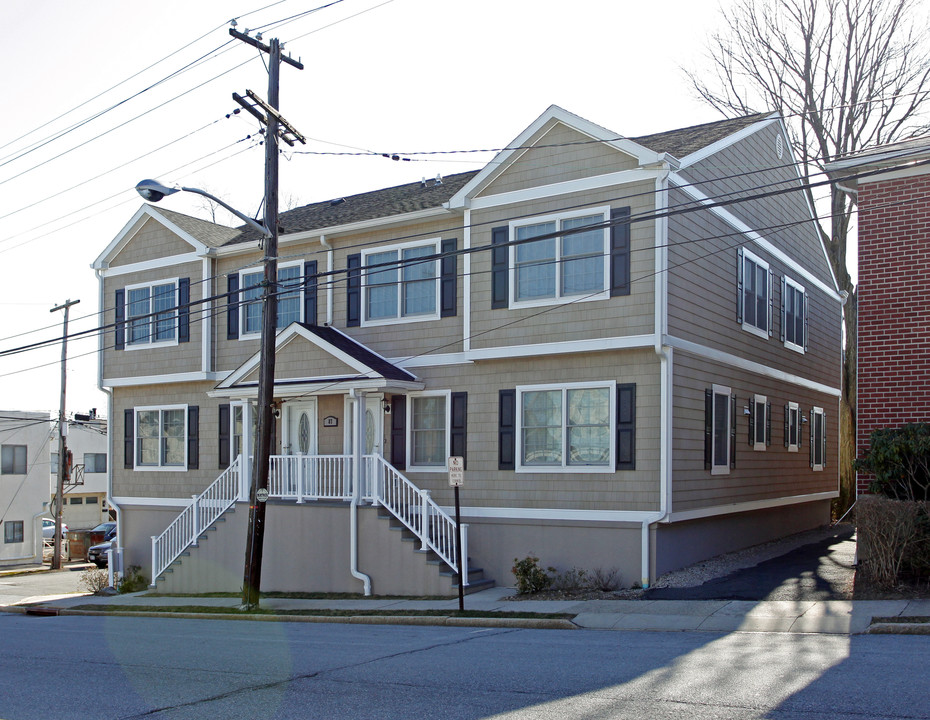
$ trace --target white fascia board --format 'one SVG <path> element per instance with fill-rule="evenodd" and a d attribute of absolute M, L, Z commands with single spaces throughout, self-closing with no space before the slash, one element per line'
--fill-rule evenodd
<path fill-rule="evenodd" d="M 588 192 L 613 186 L 643 181 L 652 181 L 659 175 L 660 169 L 637 169 L 623 171 L 528 188 L 520 190 L 479 197 L 472 200 L 469 205 L 471 209 L 478 210 L 549 198 L 573 193 Z"/>
<path fill-rule="evenodd" d="M 206 381 L 215 382 L 221 378 L 222 374 L 214 372 L 189 372 L 183 373 L 130 377 L 103 378 L 101 386 L 111 388 L 163 384 Z"/>
<path fill-rule="evenodd" d="M 770 116 L 700 149 L 684 157 L 680 161 L 679 169 L 683 169 L 695 164 L 732 145 L 752 135 L 775 122 L 780 122 L 780 116 L 777 112 Z"/>
<path fill-rule="evenodd" d="M 685 511 L 674 512 L 669 515 L 668 522 L 679 522 L 737 513 L 749 512 L 760 510 L 834 499 L 838 497 L 838 491 L 828 491 L 824 492 L 804 495 L 792 496 L 724 505 Z"/>
<path fill-rule="evenodd" d="M 841 397 L 842 392 L 839 386 L 834 387 L 821 383 L 772 367 L 690 341 L 667 335 L 663 343 L 681 351 L 735 368 L 743 370 L 776 380 L 785 382 L 814 391 L 837 397 Z"/>
<path fill-rule="evenodd" d="M 907 141 L 895 147 L 888 147 L 882 151 L 867 151 L 856 156 L 844 158 L 832 161 L 826 164 L 826 170 L 831 173 L 855 169 L 860 170 L 873 167 L 879 170 L 882 165 L 889 164 L 897 166 L 904 160 L 911 162 L 930 158 L 930 141 L 923 139 L 919 141 Z"/>
<path fill-rule="evenodd" d="M 733 228 L 743 234 L 757 246 L 776 258 L 787 267 L 823 292 L 829 297 L 842 305 L 843 299 L 839 294 L 835 286 L 831 287 L 815 276 L 809 271 L 724 208 L 717 206 L 707 208 Z M 693 186 L 689 181 L 673 172 L 670 176 L 671 182 L 696 201 L 707 206 L 712 205 L 715 201 Z"/>
<path fill-rule="evenodd" d="M 320 395 L 345 394 L 349 388 L 364 391 L 403 393 L 419 391 L 425 389 L 425 383 L 417 381 L 405 381 L 389 380 L 380 378 L 353 379 L 322 378 L 323 382 L 309 383 L 298 380 L 275 380 L 275 395 L 285 398 L 293 396 L 304 398 Z M 248 399 L 256 398 L 258 393 L 257 382 L 228 388 L 218 388 L 206 392 L 207 396 L 213 398 Z"/>
<path fill-rule="evenodd" d="M 144 497 L 122 496 L 115 496 L 111 499 L 121 508 L 145 508 L 173 510 L 191 505 L 192 498 L 166 498 Z"/>
<path fill-rule="evenodd" d="M 491 348 L 475 349 L 459 353 L 431 354 L 408 358 L 397 358 L 388 360 L 393 364 L 406 369 L 417 367 L 429 367 L 447 365 L 469 364 L 477 361 L 553 355 L 563 355 L 617 350 L 653 348 L 655 344 L 655 335 L 649 334 L 598 339 L 523 345 L 503 346 Z"/>
<path fill-rule="evenodd" d="M 658 154 L 618 134 L 571 113 L 553 104 L 512 141 L 507 147 L 520 148 L 527 144 L 535 135 L 545 129 L 547 124 L 556 121 L 637 159 L 640 165 L 658 162 L 660 158 Z M 468 206 L 474 207 L 472 196 L 481 190 L 485 185 L 504 172 L 506 168 L 526 151 L 521 149 L 505 149 L 500 152 L 468 183 L 445 204 L 448 209 L 459 209 Z"/>
<path fill-rule="evenodd" d="M 188 263 L 200 262 L 205 256 L 202 254 L 194 252 L 186 254 L 170 256 L 134 263 L 127 265 L 103 269 L 101 271 L 102 276 L 110 278 L 135 273 L 176 266 Z"/>
<path fill-rule="evenodd" d="M 620 511 L 598 510 L 584 510 L 549 508 L 476 507 L 460 507 L 461 515 L 465 517 L 493 519 L 566 521 L 573 522 L 605 522 L 634 523 L 640 526 L 643 521 L 654 520 L 656 511 Z M 446 512 L 450 511 L 454 513 L 454 508 L 443 508 Z"/>

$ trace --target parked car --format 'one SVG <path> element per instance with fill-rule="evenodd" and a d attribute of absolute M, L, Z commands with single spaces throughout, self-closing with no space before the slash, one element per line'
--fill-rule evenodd
<path fill-rule="evenodd" d="M 107 567 L 108 563 L 108 557 L 107 552 L 111 547 L 111 542 L 116 536 L 116 530 L 115 523 L 109 523 L 115 526 L 108 531 L 104 537 L 104 542 L 91 546 L 88 551 L 87 556 L 88 561 L 93 563 L 99 568 Z"/>
<path fill-rule="evenodd" d="M 48 518 L 42 518 L 43 527 L 42 528 L 42 532 L 43 538 L 49 539 L 54 538 L 55 530 L 55 520 Z M 68 529 L 67 524 L 62 523 L 61 528 L 63 538 Z"/>
<path fill-rule="evenodd" d="M 106 521 L 86 532 L 85 547 L 85 561 L 92 561 L 90 557 L 90 549 L 99 544 L 104 543 L 112 538 L 111 533 L 115 536 L 116 528 L 116 522 L 110 521 Z"/>

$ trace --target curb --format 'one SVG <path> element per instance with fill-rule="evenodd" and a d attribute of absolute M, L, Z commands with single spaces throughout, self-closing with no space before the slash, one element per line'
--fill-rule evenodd
<path fill-rule="evenodd" d="M 911 635 L 930 635 L 930 623 L 918 623 L 896 622 L 894 623 L 885 622 L 872 624 L 865 632 L 865 634 L 888 634 Z"/>

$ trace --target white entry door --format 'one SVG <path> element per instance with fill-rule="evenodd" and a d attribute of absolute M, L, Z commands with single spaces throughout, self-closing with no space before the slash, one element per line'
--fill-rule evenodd
<path fill-rule="evenodd" d="M 366 397 L 365 408 L 365 445 L 363 455 L 383 455 L 384 428 L 384 419 L 382 405 L 382 396 Z M 352 454 L 354 450 L 355 431 L 354 412 L 355 404 L 347 399 L 346 406 L 346 414 L 347 419 L 344 439 L 348 454 Z"/>
<path fill-rule="evenodd" d="M 286 440 L 285 453 L 293 455 L 317 455 L 317 413 L 315 401 L 287 403 L 286 407 L 288 411 L 288 431 Z"/>

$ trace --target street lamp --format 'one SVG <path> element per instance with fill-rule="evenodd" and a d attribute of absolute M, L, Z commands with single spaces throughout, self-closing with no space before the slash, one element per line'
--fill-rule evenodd
<path fill-rule="evenodd" d="M 232 207 L 219 198 L 201 189 L 186 187 L 168 187 L 155 180 L 146 179 L 139 182 L 135 187 L 136 191 L 146 200 L 152 202 L 158 202 L 165 197 L 180 191 L 188 192 L 202 196 L 214 201 L 254 229 L 262 233 L 263 237 L 270 237 L 271 233 L 266 227 Z"/>
<path fill-rule="evenodd" d="M 190 192 L 213 200 L 264 236 L 264 271 L 262 303 L 262 324 L 258 392 L 258 414 L 257 441 L 254 453 L 251 479 L 249 520 L 243 581 L 243 609 L 250 610 L 258 607 L 259 601 L 265 518 L 265 501 L 259 499 L 257 491 L 268 487 L 272 426 L 274 422 L 272 411 L 274 387 L 275 344 L 277 312 L 277 296 L 275 289 L 277 278 L 277 125 L 273 118 L 268 127 L 275 141 L 266 143 L 266 166 L 273 170 L 266 173 L 265 223 L 261 224 L 239 212 L 218 198 L 200 189 L 184 187 L 172 189 L 152 179 L 140 181 L 135 189 L 146 200 L 157 202 L 166 196 L 181 191 Z M 270 83 L 273 88 L 277 88 L 277 72 Z M 276 94 L 273 98 L 276 106 Z"/>

